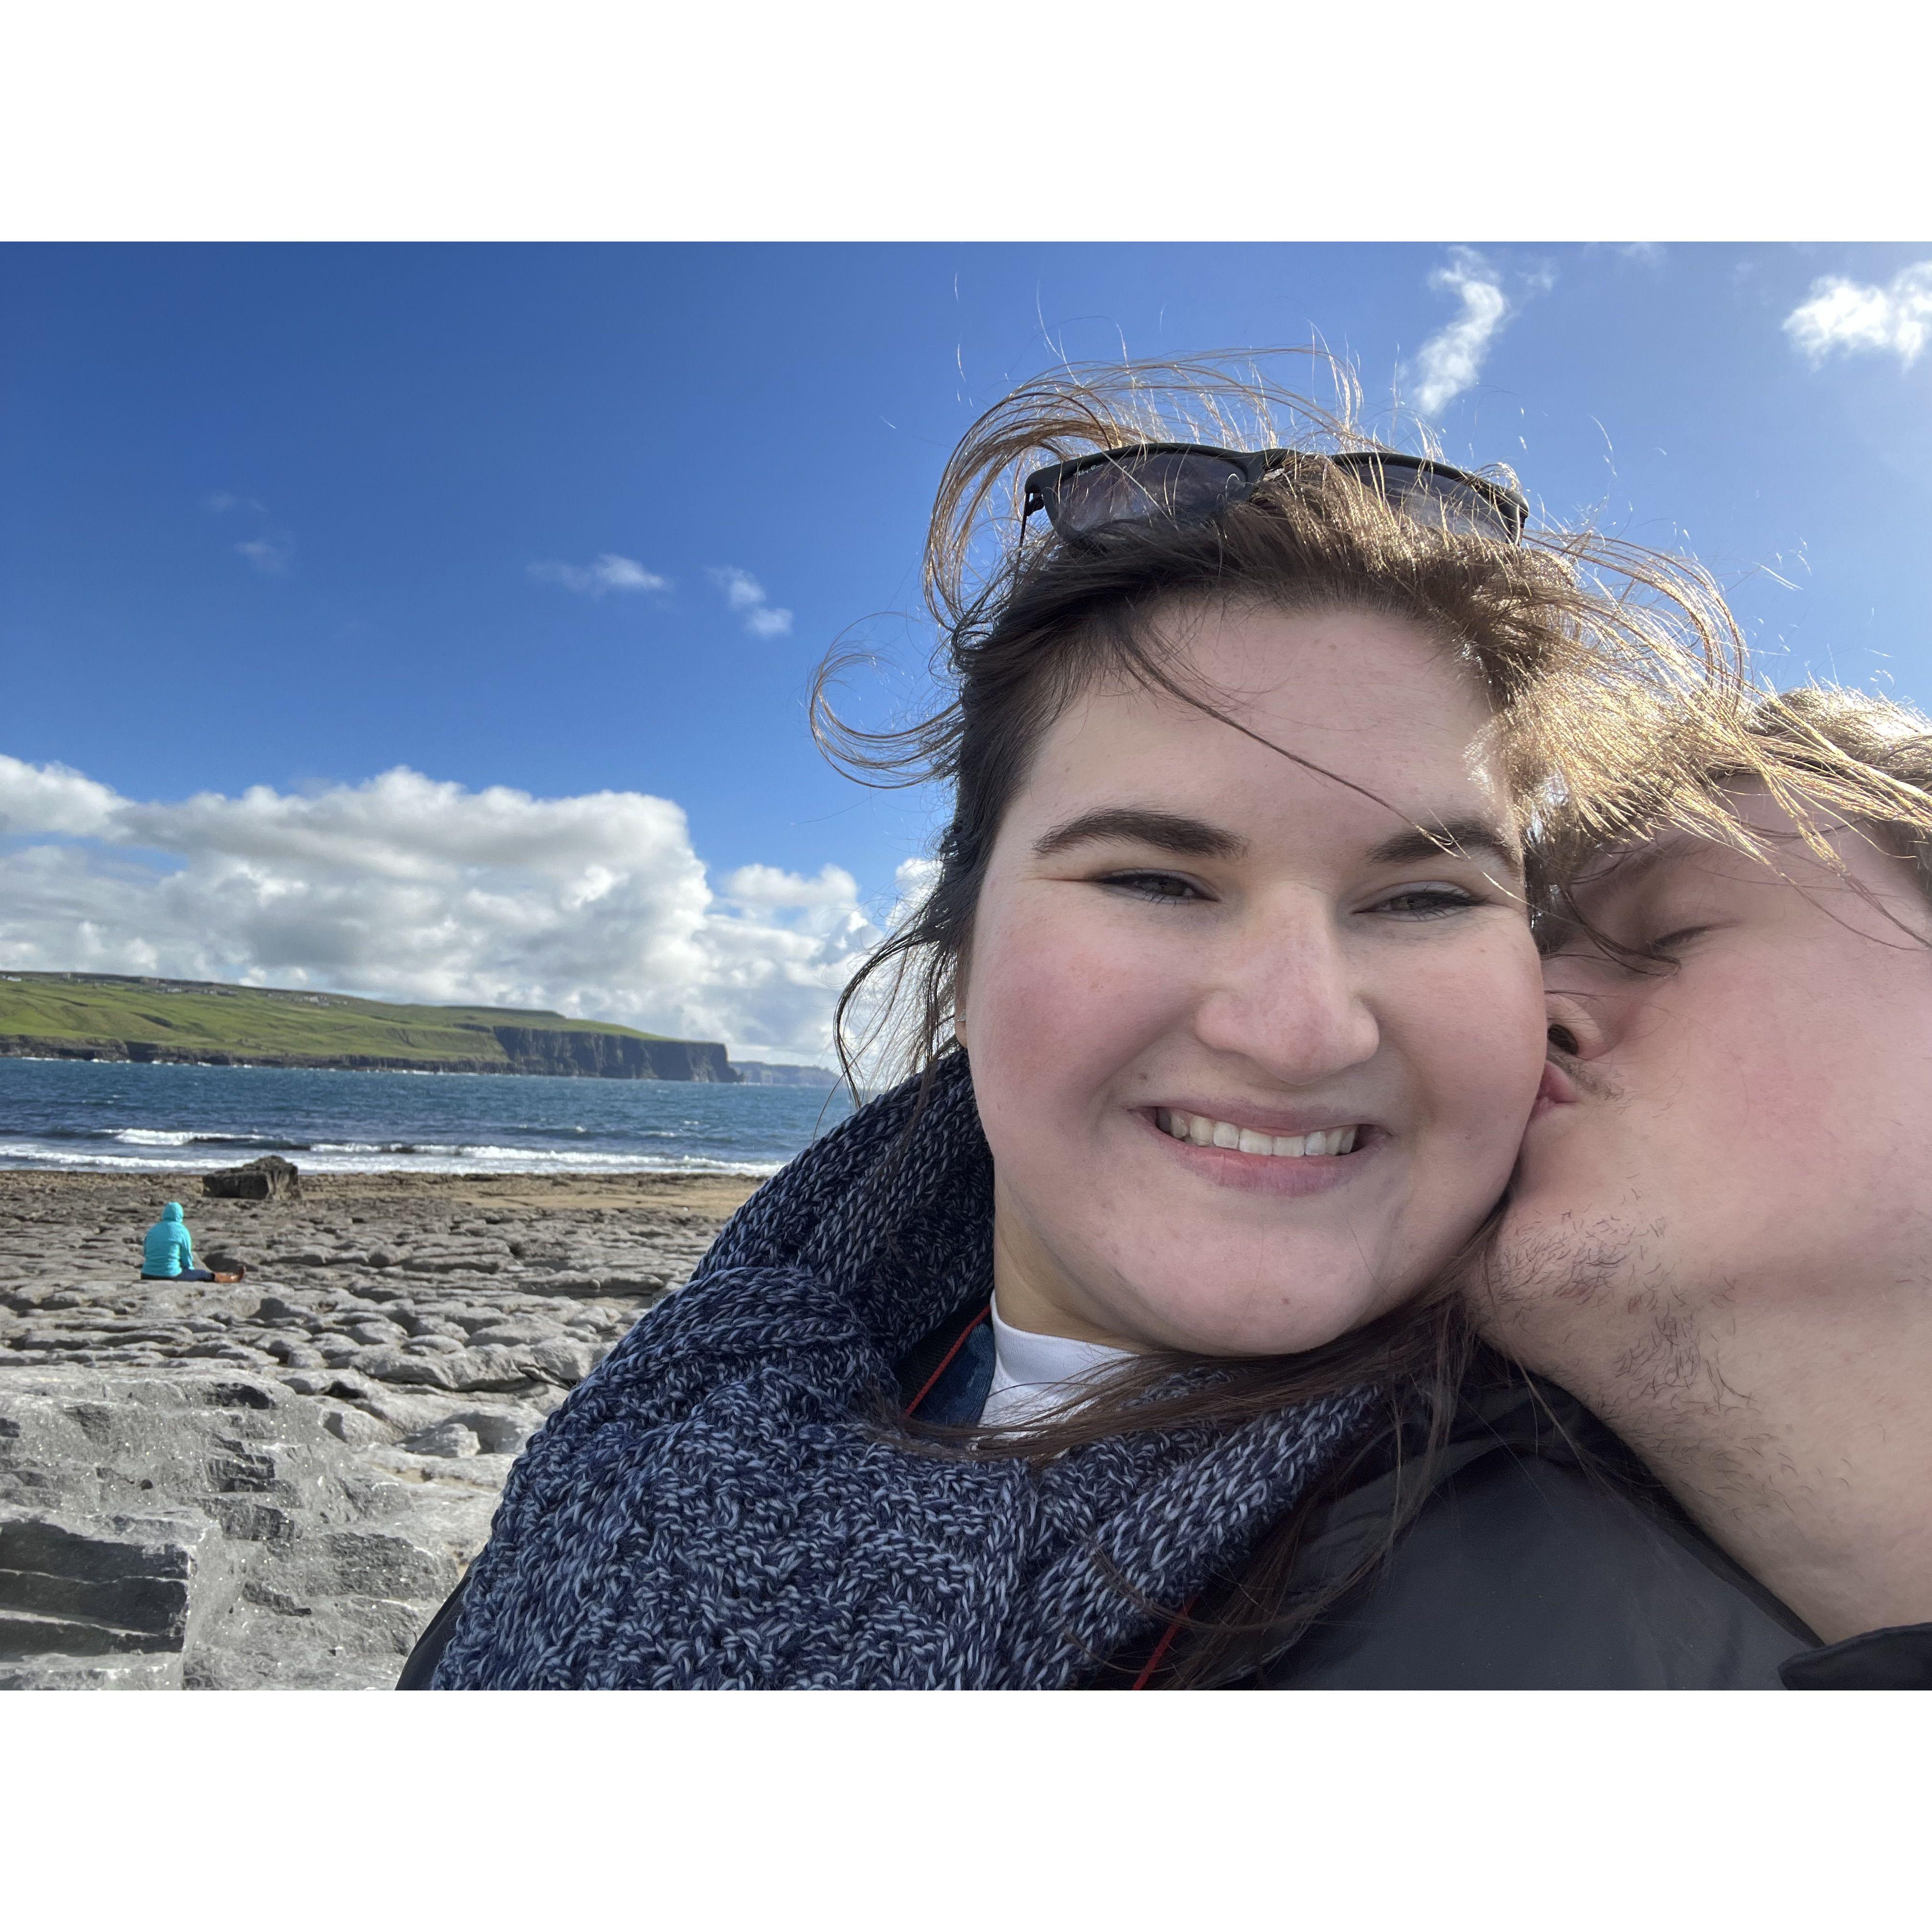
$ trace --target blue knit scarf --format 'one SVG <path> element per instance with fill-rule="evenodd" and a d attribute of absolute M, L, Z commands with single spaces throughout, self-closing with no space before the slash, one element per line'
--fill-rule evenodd
<path fill-rule="evenodd" d="M 1044 1467 L 908 1453 L 878 1426 L 898 1357 L 991 1277 L 992 1167 L 963 1055 L 943 1062 L 922 1112 L 910 1083 L 866 1105 L 758 1191 L 722 1231 L 689 1286 L 650 1312 L 558 1409 L 516 1464 L 434 1680 L 438 1688 L 1056 1688 L 1076 1685 L 1160 1626 L 1154 1605 L 1178 1606 L 1244 1554 L 1364 1424 L 1372 1396 L 1361 1390 L 1223 1430 L 1123 1435 L 1063 1454 Z"/>

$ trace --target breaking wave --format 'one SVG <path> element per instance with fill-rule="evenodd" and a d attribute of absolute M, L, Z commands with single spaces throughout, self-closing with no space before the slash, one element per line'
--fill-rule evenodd
<path fill-rule="evenodd" d="M 293 1160 L 306 1172 L 497 1172 L 589 1175 L 635 1172 L 770 1175 L 850 1110 L 818 1090 L 748 1085 L 365 1072 L 348 1077 L 332 1070 L 262 1070 L 0 1058 L 0 1166 L 143 1173 L 200 1172 L 274 1154 Z"/>
<path fill-rule="evenodd" d="M 304 1148 L 301 1168 L 309 1174 L 406 1172 L 451 1173 L 610 1174 L 634 1172 L 728 1174 L 763 1178 L 778 1172 L 783 1162 L 720 1159 L 697 1154 L 670 1155 L 621 1152 L 568 1152 L 499 1145 L 346 1142 L 315 1144 Z M 217 1155 L 182 1137 L 182 1151 L 170 1156 L 156 1145 L 124 1152 L 62 1146 L 50 1139 L 0 1140 L 0 1166 L 80 1171 L 145 1172 L 200 1172 L 233 1165 L 236 1154 Z"/>

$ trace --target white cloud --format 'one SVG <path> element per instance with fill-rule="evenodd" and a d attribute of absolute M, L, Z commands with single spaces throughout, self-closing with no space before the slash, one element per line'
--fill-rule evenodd
<path fill-rule="evenodd" d="M 849 1034 L 855 1046 L 862 1084 L 882 1087 L 903 1077 L 910 1070 L 909 1053 L 918 1043 L 920 1015 L 914 1000 L 892 997 L 911 991 L 890 968 L 862 988 L 848 1016 Z M 936 857 L 908 858 L 896 867 L 894 881 L 894 903 L 880 922 L 884 932 L 902 932 L 922 908 L 942 871 Z"/>
<path fill-rule="evenodd" d="M 1433 416 L 1478 380 L 1489 350 L 1514 311 L 1496 273 L 1477 251 L 1460 246 L 1451 250 L 1450 264 L 1432 272 L 1429 280 L 1431 287 L 1456 293 L 1461 302 L 1461 313 L 1444 328 L 1425 342 L 1407 374 L 1413 406 L 1422 414 Z"/>
<path fill-rule="evenodd" d="M 1906 266 L 1884 287 L 1830 275 L 1814 281 L 1807 301 L 1794 310 L 1782 326 L 1796 347 L 1816 367 L 1832 351 L 1896 352 L 1903 367 L 1910 367 L 1923 350 L 1932 332 L 1932 260 Z"/>
<path fill-rule="evenodd" d="M 293 541 L 284 536 L 279 538 L 265 537 L 239 542 L 234 546 L 236 553 L 247 558 L 259 570 L 265 574 L 278 574 L 286 570 L 294 555 Z"/>
<path fill-rule="evenodd" d="M 942 869 L 940 862 L 934 856 L 917 856 L 902 861 L 895 870 L 894 902 L 883 921 L 885 931 L 896 932 L 920 912 L 938 880 Z"/>
<path fill-rule="evenodd" d="M 600 598 L 611 592 L 659 591 L 670 587 L 668 578 L 646 569 L 638 560 L 604 552 L 586 566 L 560 562 L 542 562 L 530 565 L 530 574 L 537 580 L 556 583 L 578 594 Z"/>
<path fill-rule="evenodd" d="M 828 862 L 815 878 L 810 879 L 758 863 L 740 868 L 727 877 L 723 889 L 727 896 L 741 905 L 763 908 L 845 906 L 856 903 L 857 884 L 849 873 Z"/>
<path fill-rule="evenodd" d="M 203 508 L 213 514 L 221 515 L 242 510 L 262 520 L 256 537 L 234 544 L 233 552 L 246 558 L 257 570 L 266 574 L 280 574 L 293 560 L 296 547 L 292 534 L 286 530 L 268 527 L 267 507 L 256 498 L 242 496 L 229 491 L 217 491 L 202 498 Z"/>
<path fill-rule="evenodd" d="M 100 836 L 108 830 L 118 807 L 123 802 L 110 788 L 58 763 L 37 767 L 0 755 L 0 836 L 29 836 L 37 832 L 78 837 Z"/>
<path fill-rule="evenodd" d="M 743 570 L 730 567 L 712 569 L 710 574 L 724 592 L 729 608 L 740 614 L 748 632 L 756 636 L 768 638 L 790 634 L 794 619 L 791 610 L 770 604 L 764 587 L 754 577 Z"/>
<path fill-rule="evenodd" d="M 741 1054 L 824 1054 L 837 990 L 880 933 L 864 914 L 852 876 L 830 864 L 809 878 L 760 864 L 740 868 L 715 892 L 674 802 L 632 791 L 545 800 L 502 786 L 474 791 L 400 767 L 365 782 L 298 796 L 260 786 L 233 796 L 207 792 L 176 802 L 137 802 L 72 770 L 0 758 L 0 965 L 17 970 L 89 969 L 335 989 L 398 1000 L 546 1007 L 687 1037 L 722 1039 Z"/>

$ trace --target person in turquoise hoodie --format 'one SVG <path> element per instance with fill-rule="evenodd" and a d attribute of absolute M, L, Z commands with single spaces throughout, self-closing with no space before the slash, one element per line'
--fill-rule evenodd
<path fill-rule="evenodd" d="M 164 1208 L 161 1219 L 147 1232 L 143 1244 L 142 1278 L 212 1281 L 214 1279 L 212 1271 L 195 1266 L 192 1239 L 179 1202 L 169 1202 Z"/>

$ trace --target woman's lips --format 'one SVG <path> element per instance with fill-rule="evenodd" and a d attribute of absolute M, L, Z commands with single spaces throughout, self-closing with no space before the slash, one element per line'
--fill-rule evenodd
<path fill-rule="evenodd" d="M 1187 1141 L 1197 1148 L 1210 1147 L 1276 1159 L 1346 1155 L 1353 1150 L 1364 1124 L 1358 1122 L 1289 1123 L 1277 1116 L 1265 1124 L 1252 1118 L 1228 1118 L 1172 1106 L 1157 1106 L 1153 1110 L 1156 1126 L 1178 1141 Z"/>
<path fill-rule="evenodd" d="M 1355 1127 L 1354 1150 L 1343 1154 L 1307 1154 L 1296 1156 L 1241 1151 L 1238 1147 L 1203 1146 L 1178 1138 L 1157 1122 L 1155 1109 L 1136 1110 L 1145 1130 L 1164 1145 L 1168 1155 L 1190 1172 L 1217 1186 L 1281 1197 L 1304 1196 L 1341 1186 L 1364 1173 L 1389 1141 L 1382 1130 L 1365 1124 Z"/>

